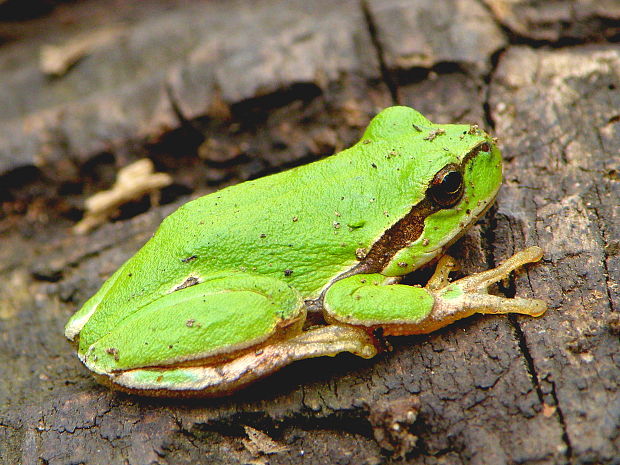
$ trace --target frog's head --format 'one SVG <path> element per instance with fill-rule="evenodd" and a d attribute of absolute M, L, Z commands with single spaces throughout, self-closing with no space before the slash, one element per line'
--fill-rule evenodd
<path fill-rule="evenodd" d="M 396 150 L 403 155 L 402 176 L 407 178 L 400 183 L 410 192 L 413 199 L 409 213 L 393 226 L 386 236 L 386 246 L 396 250 L 382 270 L 383 275 L 400 276 L 410 272 L 440 255 L 486 212 L 495 199 L 502 180 L 502 165 L 501 154 L 493 138 L 474 125 L 441 125 L 432 123 L 415 110 L 405 107 L 392 107 L 380 113 L 373 121 L 364 137 L 380 137 L 398 146 Z"/>

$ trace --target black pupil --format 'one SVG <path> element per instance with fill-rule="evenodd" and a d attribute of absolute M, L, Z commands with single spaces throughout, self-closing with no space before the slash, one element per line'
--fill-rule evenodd
<path fill-rule="evenodd" d="M 458 192 L 460 188 L 462 180 L 462 177 L 460 173 L 456 171 L 451 171 L 444 176 L 441 182 L 441 187 L 443 191 L 447 194 L 453 194 Z"/>
<path fill-rule="evenodd" d="M 450 208 L 459 202 L 463 194 L 463 176 L 456 166 L 447 166 L 436 174 L 429 189 L 429 193 L 432 199 L 439 208 Z"/>

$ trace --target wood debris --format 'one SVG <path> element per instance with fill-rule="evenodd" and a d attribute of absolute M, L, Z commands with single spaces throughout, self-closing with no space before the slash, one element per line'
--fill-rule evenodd
<path fill-rule="evenodd" d="M 120 28 L 106 28 L 100 30 L 80 35 L 61 45 L 46 45 L 42 46 L 40 52 L 39 65 L 43 73 L 52 76 L 62 76 L 76 63 L 95 49 L 115 39 L 122 31 Z"/>
<path fill-rule="evenodd" d="M 412 428 L 417 419 L 421 402 L 417 396 L 407 396 L 399 399 L 380 399 L 370 406 L 369 422 L 372 426 L 375 439 L 381 448 L 393 452 L 396 457 L 404 458 L 416 448 L 418 437 L 412 432 Z"/>
<path fill-rule="evenodd" d="M 123 168 L 118 172 L 116 181 L 111 189 L 97 193 L 85 201 L 86 211 L 84 217 L 74 228 L 74 232 L 78 234 L 84 234 L 104 223 L 115 214 L 118 208 L 125 203 L 139 199 L 146 194 L 150 194 L 152 198 L 152 204 L 158 203 L 157 195 L 160 189 L 172 184 L 172 177 L 165 173 L 154 173 L 154 165 L 150 159 L 141 159 Z"/>
<path fill-rule="evenodd" d="M 249 426 L 244 426 L 245 431 L 249 439 L 243 439 L 242 441 L 246 449 L 254 456 L 275 454 L 289 450 L 289 448 L 276 442 L 266 434 Z"/>

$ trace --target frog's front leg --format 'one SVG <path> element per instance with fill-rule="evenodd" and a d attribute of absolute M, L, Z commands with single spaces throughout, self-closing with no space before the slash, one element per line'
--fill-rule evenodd
<path fill-rule="evenodd" d="M 327 320 L 334 323 L 343 323 L 366 328 L 381 327 L 386 335 L 424 334 L 429 333 L 460 319 L 479 313 L 503 314 L 508 313 L 519 313 L 534 316 L 542 315 L 546 309 L 546 304 L 539 299 L 506 298 L 488 294 L 488 286 L 508 276 L 510 272 L 525 264 L 538 261 L 542 256 L 542 250 L 538 247 L 531 247 L 516 254 L 494 269 L 472 275 L 450 283 L 447 279 L 448 273 L 456 266 L 450 257 L 445 257 L 439 262 L 436 270 L 426 287 L 409 286 L 397 284 L 390 284 L 390 279 L 379 274 L 355 275 L 334 283 L 326 294 L 324 303 Z"/>

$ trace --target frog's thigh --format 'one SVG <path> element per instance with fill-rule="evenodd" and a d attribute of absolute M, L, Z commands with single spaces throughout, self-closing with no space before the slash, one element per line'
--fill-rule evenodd
<path fill-rule="evenodd" d="M 355 275 L 338 281 L 332 285 L 326 293 L 324 303 L 326 318 L 330 321 L 365 327 L 382 327 L 385 334 L 397 335 L 423 332 L 417 329 L 427 318 L 432 311 L 434 299 L 430 292 L 425 288 L 396 284 L 389 284 L 391 279 L 376 273 L 365 275 Z"/>
<path fill-rule="evenodd" d="M 102 381 L 120 390 L 153 396 L 172 397 L 210 397 L 227 395 L 297 360 L 323 356 L 334 356 L 341 352 L 350 352 L 365 358 L 372 358 L 377 352 L 372 337 L 364 330 L 347 326 L 329 325 L 304 332 L 294 338 L 266 345 L 254 351 L 246 353 L 228 362 L 212 366 L 200 367 L 180 367 L 168 370 L 154 369 L 139 369 L 127 371 Z"/>
<path fill-rule="evenodd" d="M 181 363 L 190 364 L 205 363 L 266 342 L 274 338 L 278 340 L 293 337 L 300 332 L 305 316 L 305 307 L 298 293 L 285 283 L 274 278 L 239 273 L 234 275 L 206 280 L 202 283 L 165 295 L 124 320 L 87 350 L 84 361 L 95 373 L 104 374 L 151 366 L 164 367 Z"/>

